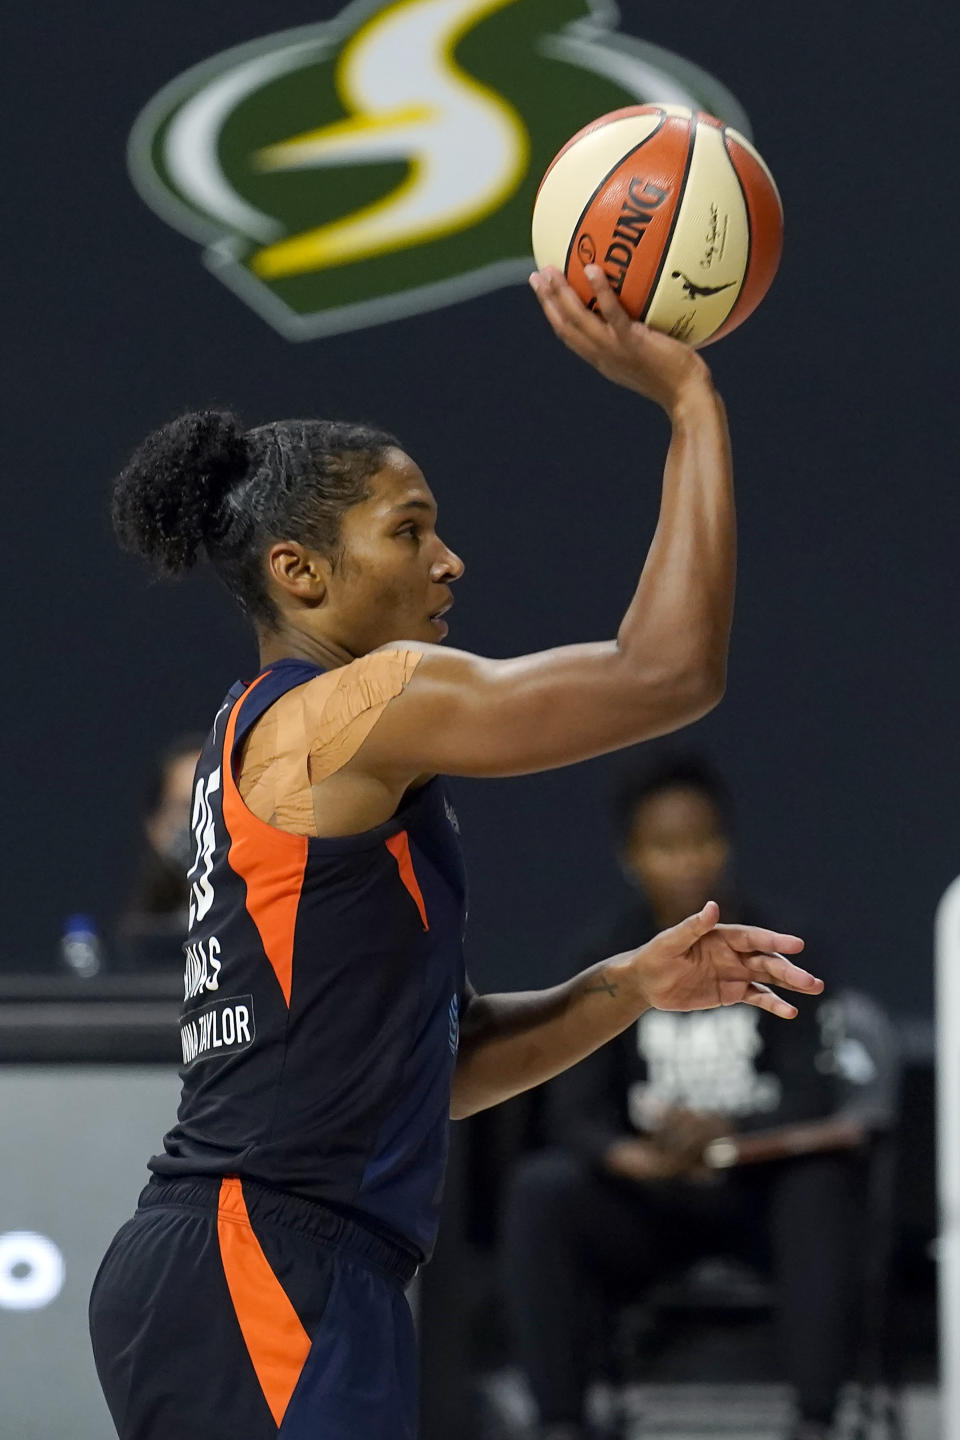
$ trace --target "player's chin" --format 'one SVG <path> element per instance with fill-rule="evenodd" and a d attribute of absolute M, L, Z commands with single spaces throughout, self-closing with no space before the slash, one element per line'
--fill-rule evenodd
<path fill-rule="evenodd" d="M 449 634 L 449 627 L 444 617 L 429 617 L 427 623 L 428 635 L 424 637 L 435 643 L 440 643 Z"/>

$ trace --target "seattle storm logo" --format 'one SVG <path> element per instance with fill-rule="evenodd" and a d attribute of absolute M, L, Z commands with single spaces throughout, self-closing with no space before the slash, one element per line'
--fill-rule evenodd
<path fill-rule="evenodd" d="M 171 82 L 147 105 L 134 126 L 129 147 L 131 177 L 144 199 L 166 221 L 203 245 L 206 265 L 280 332 L 293 340 L 340 332 L 451 304 L 525 279 L 530 269 L 530 215 L 539 180 L 556 151 L 583 123 L 618 107 L 655 100 L 690 105 L 714 112 L 749 136 L 748 118 L 723 86 L 688 61 L 619 32 L 614 5 L 590 0 L 361 0 L 330 20 L 256 40 L 208 60 Z"/>

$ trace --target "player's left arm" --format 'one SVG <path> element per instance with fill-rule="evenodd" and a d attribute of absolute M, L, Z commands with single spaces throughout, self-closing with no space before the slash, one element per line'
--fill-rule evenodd
<path fill-rule="evenodd" d="M 803 941 L 797 937 L 751 926 L 719 925 L 719 908 L 711 901 L 699 913 L 661 933 L 641 948 L 602 961 L 562 984 L 543 991 L 480 996 L 468 989 L 462 1017 L 460 1045 L 451 1098 L 451 1116 L 460 1119 L 551 1079 L 621 1032 L 650 1008 L 687 1011 L 746 1002 L 788 1021 L 798 1014 L 795 1007 L 767 987 L 771 984 L 807 995 L 819 995 L 823 983 L 785 957 L 803 950 Z"/>

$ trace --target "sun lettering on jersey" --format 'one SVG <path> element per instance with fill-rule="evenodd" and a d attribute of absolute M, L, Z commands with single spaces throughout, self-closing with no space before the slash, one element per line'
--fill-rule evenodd
<path fill-rule="evenodd" d="M 219 977 L 222 966 L 220 960 L 221 946 L 219 940 L 215 935 L 205 941 L 201 940 L 185 945 L 184 994 L 184 1001 L 192 999 L 203 990 L 214 991 L 219 988 Z"/>
<path fill-rule="evenodd" d="M 186 877 L 191 883 L 191 895 L 189 911 L 189 930 L 206 915 L 213 904 L 214 890 L 210 879 L 216 842 L 215 825 L 211 796 L 221 788 L 221 770 L 219 766 L 205 780 L 202 776 L 198 779 L 195 792 L 191 824 L 197 851 L 193 863 Z"/>

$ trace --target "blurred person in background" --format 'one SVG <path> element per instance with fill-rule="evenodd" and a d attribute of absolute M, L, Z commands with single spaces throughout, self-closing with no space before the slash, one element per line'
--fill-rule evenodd
<path fill-rule="evenodd" d="M 179 975 L 183 936 L 187 928 L 189 887 L 186 876 L 192 858 L 191 813 L 194 774 L 204 737 L 190 733 L 181 736 L 166 746 L 154 759 L 145 787 L 142 811 L 142 854 L 127 904 L 116 921 L 113 950 L 116 969 L 127 972 L 170 968 Z"/>
<path fill-rule="evenodd" d="M 865 1144 L 893 1121 L 896 1085 L 895 1050 L 884 1015 L 866 996 L 850 993 L 804 1010 L 792 1026 L 770 1025 L 767 1016 L 741 1005 L 697 1014 L 651 1013 L 550 1084 L 551 1131 L 560 1145 L 521 1159 L 509 1182 L 504 1218 L 504 1272 L 516 1349 L 538 1404 L 544 1438 L 570 1440 L 584 1435 L 584 1398 L 591 1375 L 591 1337 L 603 1333 L 614 1306 L 638 1301 L 650 1286 L 707 1256 L 733 1255 L 758 1263 L 775 1279 L 786 1372 L 796 1391 L 800 1418 L 794 1435 L 810 1440 L 828 1436 L 840 1386 L 850 1375 L 852 1313 L 857 1287 L 858 1183 Z M 635 945 L 715 896 L 727 918 L 767 913 L 752 894 L 747 902 L 733 870 L 729 796 L 720 777 L 697 756 L 675 756 L 623 779 L 614 805 L 619 858 L 635 894 L 619 914 L 604 918 L 577 954 L 577 967 Z"/>

